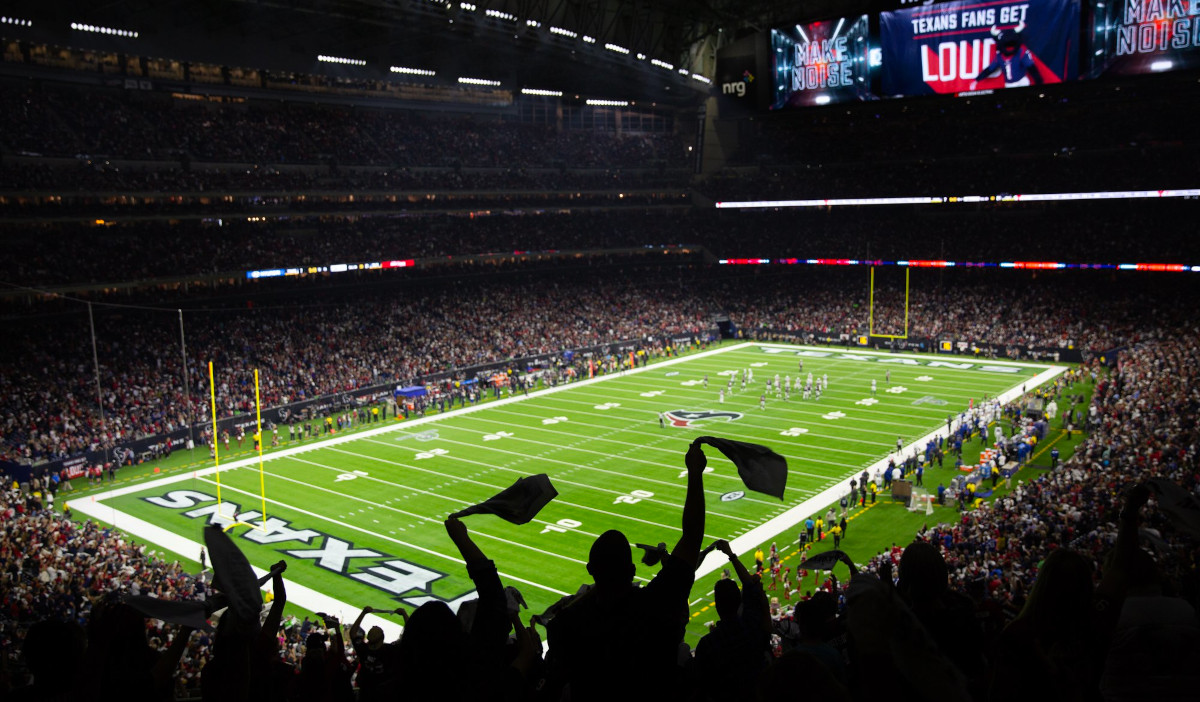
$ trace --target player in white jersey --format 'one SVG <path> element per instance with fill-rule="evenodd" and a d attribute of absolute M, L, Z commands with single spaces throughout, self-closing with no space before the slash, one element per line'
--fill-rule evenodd
<path fill-rule="evenodd" d="M 876 380 L 872 378 L 871 383 L 871 395 L 873 396 L 877 394 L 877 387 Z"/>

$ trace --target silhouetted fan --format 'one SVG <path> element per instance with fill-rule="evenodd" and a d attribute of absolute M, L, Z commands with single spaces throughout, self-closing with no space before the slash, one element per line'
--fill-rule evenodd
<path fill-rule="evenodd" d="M 121 600 L 144 616 L 198 629 L 211 630 L 206 620 L 215 612 L 231 606 L 239 616 L 249 619 L 257 619 L 261 606 L 260 587 L 275 575 L 286 571 L 286 562 L 281 560 L 273 566 L 270 572 L 258 578 L 245 557 L 228 536 L 218 526 L 205 527 L 205 542 L 212 559 L 217 593 L 202 601 L 171 601 L 153 597 L 126 595 Z"/>

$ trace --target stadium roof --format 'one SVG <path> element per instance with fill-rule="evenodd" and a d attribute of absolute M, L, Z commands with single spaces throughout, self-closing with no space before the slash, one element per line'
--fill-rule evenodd
<path fill-rule="evenodd" d="M 65 46 L 239 67 L 331 75 L 352 79 L 387 79 L 453 84 L 463 77 L 499 82 L 502 89 L 534 88 L 596 98 L 649 101 L 679 106 L 699 103 L 709 92 L 717 49 L 727 41 L 779 21 L 833 9 L 833 1 L 729 0 L 261 0 L 119 0 L 103 3 L 70 0 L 56 3 L 16 0 L 4 12 L 32 22 L 32 26 L 7 25 L 0 29 L 6 37 Z M 318 61 L 318 55 L 348 60 L 335 63 Z M 393 73 L 392 67 L 417 70 L 413 73 Z"/>

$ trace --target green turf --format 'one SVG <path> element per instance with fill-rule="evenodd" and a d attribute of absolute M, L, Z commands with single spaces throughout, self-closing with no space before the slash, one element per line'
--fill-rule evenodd
<path fill-rule="evenodd" d="M 820 401 L 767 397 L 765 410 L 758 406 L 767 376 L 798 376 L 795 349 L 770 354 L 760 347 L 732 347 L 710 356 L 695 356 L 555 392 L 482 405 L 477 410 L 394 424 L 394 430 L 327 447 L 315 441 L 302 453 L 265 461 L 266 514 L 304 533 L 273 543 L 254 543 L 252 528 L 239 525 L 230 530 L 253 564 L 264 568 L 282 557 L 289 559 L 288 578 L 358 607 L 390 608 L 429 596 L 450 601 L 469 593 L 472 587 L 441 523 L 447 514 L 487 498 L 523 475 L 546 472 L 560 493 L 532 523 L 517 527 L 490 516 L 470 517 L 467 522 L 478 544 L 497 564 L 506 583 L 519 586 L 534 612 L 590 581 L 584 566 L 592 539 L 609 528 L 620 528 L 635 542 L 673 544 L 678 537 L 684 489 L 683 455 L 695 435 L 714 434 L 767 444 L 789 459 L 789 482 L 784 502 L 753 492 L 727 502 L 720 497 L 743 489 L 731 463 L 713 456 L 705 482 L 707 504 L 706 539 L 738 537 L 886 457 L 900 436 L 906 443 L 945 426 L 947 415 L 1028 381 L 1045 367 L 1031 367 L 1009 374 L 969 369 L 929 367 L 927 361 L 957 361 L 943 357 L 924 356 L 919 366 L 886 364 L 873 360 L 804 357 L 804 374 L 829 375 L 829 390 Z M 198 476 L 104 500 L 104 504 L 197 542 L 216 502 L 193 494 L 189 507 L 163 507 L 148 501 L 182 489 L 216 497 L 215 477 Z M 928 518 L 882 503 L 852 520 L 845 546 L 858 561 L 894 540 L 906 541 Z M 222 501 L 236 504 L 244 521 L 259 522 L 262 505 L 257 465 L 221 471 Z M 659 426 L 658 412 L 708 410 L 741 414 L 685 427 Z M 714 574 L 697 580 L 690 640 L 702 633 Z M 722 404 L 717 395 L 729 372 L 753 368 L 755 379 L 743 392 L 739 379 Z M 359 551 L 355 558 L 317 557 L 334 542 Z M 191 470 L 183 456 L 165 474 L 184 477 Z M 795 527 L 776 538 L 782 546 L 795 540 Z M 638 578 L 651 578 L 655 570 L 639 565 Z M 873 525 L 875 513 L 897 516 Z M 870 380 L 877 380 L 878 395 L 870 395 Z"/>

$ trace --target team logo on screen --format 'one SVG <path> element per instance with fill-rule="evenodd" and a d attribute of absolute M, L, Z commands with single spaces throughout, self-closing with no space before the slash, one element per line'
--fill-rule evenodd
<path fill-rule="evenodd" d="M 709 420 L 720 419 L 727 421 L 737 420 L 743 417 L 743 413 L 726 411 L 707 411 L 674 410 L 663 413 L 674 427 L 684 427 L 693 426 Z"/>

